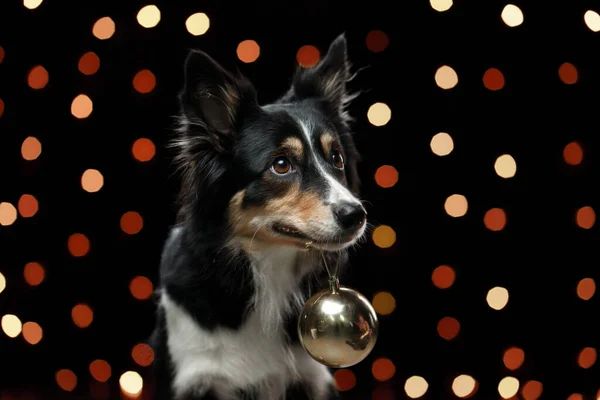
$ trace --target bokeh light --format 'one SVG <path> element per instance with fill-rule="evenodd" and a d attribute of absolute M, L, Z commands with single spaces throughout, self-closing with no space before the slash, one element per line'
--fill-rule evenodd
<path fill-rule="evenodd" d="M 0 325 L 5 334 L 10 338 L 15 338 L 21 334 L 22 330 L 22 324 L 20 320 L 16 315 L 12 314 L 5 314 L 0 321 Z"/>
<path fill-rule="evenodd" d="M 140 214 L 134 211 L 128 211 L 122 215 L 120 222 L 121 229 L 127 234 L 132 235 L 139 233 L 143 227 L 143 220 Z"/>
<path fill-rule="evenodd" d="M 368 108 L 367 117 L 370 123 L 375 126 L 384 126 L 390 121 L 391 117 L 391 110 L 387 104 L 380 102 L 378 102 L 373 104 Z"/>
<path fill-rule="evenodd" d="M 87 192 L 92 193 L 98 192 L 102 188 L 104 184 L 104 178 L 102 174 L 98 170 L 94 169 L 88 169 L 82 174 L 81 181 L 81 185 L 83 189 Z"/>
<path fill-rule="evenodd" d="M 25 281 L 31 286 L 38 286 L 44 281 L 45 277 L 45 269 L 40 263 L 36 262 L 29 262 L 25 265 L 23 274 Z"/>
<path fill-rule="evenodd" d="M 143 7 L 138 11 L 137 16 L 137 20 L 140 25 L 145 28 L 152 28 L 158 25 L 160 21 L 161 17 L 161 13 L 159 9 L 156 5 L 148 5 Z"/>
<path fill-rule="evenodd" d="M 390 188 L 394 186 L 398 181 L 399 176 L 396 168 L 390 165 L 384 165 L 379 167 L 376 171 L 375 176 L 375 180 L 378 185 L 383 188 Z"/>
<path fill-rule="evenodd" d="M 68 392 L 72 392 L 76 388 L 77 384 L 77 377 L 74 372 L 68 369 L 61 369 L 55 374 L 55 378 L 58 385 L 63 390 Z"/>
<path fill-rule="evenodd" d="M 116 28 L 114 21 L 109 17 L 103 17 L 98 19 L 93 26 L 92 31 L 93 35 L 97 38 L 101 40 L 105 40 L 110 38 L 114 35 Z"/>
<path fill-rule="evenodd" d="M 458 320 L 453 317 L 447 316 L 442 318 L 438 321 L 437 328 L 438 335 L 442 338 L 448 341 L 452 340 L 457 337 L 460 331 L 460 324 Z"/>
<path fill-rule="evenodd" d="M 77 327 L 82 328 L 86 328 L 90 326 L 93 321 L 94 315 L 93 317 L 93 312 L 90 306 L 86 304 L 81 303 L 76 305 L 72 308 L 71 315 L 73 322 Z"/>
<path fill-rule="evenodd" d="M 144 69 L 136 73 L 133 79 L 133 83 L 134 89 L 140 93 L 145 94 L 149 93 L 153 91 L 156 85 L 156 78 L 154 74 L 148 69 Z"/>
<path fill-rule="evenodd" d="M 574 141 L 566 145 L 563 151 L 563 158 L 566 163 L 573 166 L 578 165 L 582 162 L 583 158 L 583 150 L 579 143 Z"/>
<path fill-rule="evenodd" d="M 581 299 L 586 301 L 591 299 L 594 296 L 596 287 L 594 279 L 589 277 L 581 279 L 578 283 L 576 290 L 577 296 Z"/>
<path fill-rule="evenodd" d="M 5 56 L 5 51 L 3 47 L 1 45 L 0 48 L 0 65 L 3 61 Z"/>
<path fill-rule="evenodd" d="M 584 400 L 584 398 L 582 394 L 578 393 L 573 393 L 566 399 L 569 400 Z"/>
<path fill-rule="evenodd" d="M 507 219 L 505 211 L 501 208 L 492 208 L 485 213 L 484 218 L 484 224 L 489 230 L 497 232 L 503 230 L 507 223 Z"/>
<path fill-rule="evenodd" d="M 339 391 L 344 392 L 348 391 L 355 387 L 356 383 L 356 377 L 353 371 L 349 369 L 339 369 L 334 372 L 334 378 L 336 387 Z"/>
<path fill-rule="evenodd" d="M 522 24 L 524 20 L 524 15 L 520 8 L 513 4 L 507 4 L 503 9 L 501 13 L 501 17 L 505 24 L 510 27 L 516 27 Z"/>
<path fill-rule="evenodd" d="M 239 60 L 245 63 L 250 63 L 255 62 L 258 58 L 260 54 L 260 47 L 256 41 L 247 39 L 243 41 L 238 44 L 236 51 Z"/>
<path fill-rule="evenodd" d="M 372 236 L 373 241 L 375 245 L 381 248 L 388 248 L 392 246 L 396 241 L 396 234 L 394 230 L 389 226 L 385 225 L 381 225 L 374 229 Z"/>
<path fill-rule="evenodd" d="M 93 75 L 99 70 L 100 66 L 100 60 L 97 54 L 93 51 L 89 51 L 81 56 L 78 63 L 78 70 L 85 75 Z"/>
<path fill-rule="evenodd" d="M 0 226 L 10 226 L 16 221 L 17 217 L 17 210 L 14 205 L 8 202 L 0 202 Z"/>
<path fill-rule="evenodd" d="M 314 46 L 310 45 L 305 45 L 300 47 L 296 55 L 296 59 L 299 65 L 305 68 L 309 68 L 312 67 L 318 63 L 320 59 L 320 53 L 318 49 Z"/>
<path fill-rule="evenodd" d="M 149 298 L 152 294 L 153 290 L 153 285 L 151 281 L 147 277 L 141 276 L 135 276 L 131 281 L 129 287 L 131 293 L 133 297 L 139 300 L 145 300 Z"/>
<path fill-rule="evenodd" d="M 590 229 L 594 226 L 596 218 L 594 209 L 589 206 L 585 206 L 578 209 L 576 213 L 576 224 L 581 228 L 586 229 Z"/>
<path fill-rule="evenodd" d="M 578 356 L 577 362 L 580 367 L 584 369 L 588 369 L 592 367 L 595 363 L 597 359 L 597 352 L 595 348 L 591 347 L 584 347 L 580 352 Z"/>
<path fill-rule="evenodd" d="M 433 136 L 430 142 L 430 147 L 433 153 L 439 156 L 445 156 L 449 154 L 453 151 L 454 147 L 454 143 L 452 137 L 447 133 L 443 132 L 439 132 Z"/>
<path fill-rule="evenodd" d="M 32 10 L 37 8 L 42 4 L 43 0 L 23 0 L 23 6 L 29 9 Z"/>
<path fill-rule="evenodd" d="M 6 279 L 4 275 L 0 272 L 0 293 L 1 293 L 5 290 L 6 286 Z"/>
<path fill-rule="evenodd" d="M 29 194 L 23 194 L 19 199 L 17 206 L 20 215 L 24 218 L 28 218 L 33 217 L 37 213 L 39 208 L 39 204 L 37 200 L 33 195 Z"/>
<path fill-rule="evenodd" d="M 4 102 L 1 98 L 0 100 L 0 117 L 4 114 L 5 106 Z"/>
<path fill-rule="evenodd" d="M 372 303 L 373 307 L 378 314 L 383 315 L 389 315 L 395 310 L 396 306 L 396 301 L 394 297 L 390 292 L 382 291 L 375 294 L 373 298 Z"/>
<path fill-rule="evenodd" d="M 71 107 L 71 114 L 75 117 L 79 119 L 84 119 L 88 117 L 92 113 L 93 109 L 93 105 L 92 101 L 88 96 L 84 94 L 79 94 L 81 95 L 76 96 L 72 102 Z"/>
<path fill-rule="evenodd" d="M 427 391 L 429 386 L 427 382 L 423 377 L 419 376 L 411 376 L 405 381 L 404 389 L 406 393 L 409 398 L 416 399 L 424 396 Z"/>
<path fill-rule="evenodd" d="M 395 374 L 396 370 L 394 363 L 388 358 L 382 357 L 377 359 L 373 362 L 371 370 L 374 378 L 378 381 L 382 382 L 390 380 Z"/>
<path fill-rule="evenodd" d="M 507 289 L 503 287 L 494 287 L 488 291 L 486 296 L 486 300 L 488 304 L 492 309 L 497 310 L 502 310 L 507 304 L 509 300 L 509 293 Z"/>
<path fill-rule="evenodd" d="M 195 13 L 189 16 L 186 20 L 185 25 L 188 32 L 194 36 L 198 36 L 203 35 L 207 32 L 210 26 L 210 19 L 205 13 L 199 12 L 200 13 Z"/>
<path fill-rule="evenodd" d="M 474 394 L 476 388 L 477 382 L 471 375 L 462 374 L 453 379 L 452 385 L 452 390 L 455 395 L 460 398 L 466 398 Z"/>
<path fill-rule="evenodd" d="M 132 147 L 132 151 L 133 157 L 137 160 L 141 162 L 146 162 L 151 160 L 155 155 L 156 151 L 156 147 L 154 143 L 150 139 L 146 138 L 139 138 L 133 143 Z"/>
<path fill-rule="evenodd" d="M 524 400 L 538 400 L 542 394 L 543 390 L 543 385 L 540 381 L 530 380 L 524 384 L 521 390 L 521 393 Z"/>
<path fill-rule="evenodd" d="M 40 155 L 42 151 L 42 146 L 39 140 L 35 137 L 29 135 L 23 142 L 21 146 L 21 154 L 24 160 L 31 161 L 37 159 Z"/>
<path fill-rule="evenodd" d="M 439 12 L 443 12 L 449 10 L 452 6 L 453 4 L 453 0 L 430 0 L 430 4 L 433 9 Z"/>
<path fill-rule="evenodd" d="M 458 83 L 458 76 L 455 70 L 449 66 L 443 65 L 437 69 L 434 78 L 437 85 L 444 90 L 448 90 L 454 88 Z"/>
<path fill-rule="evenodd" d="M 519 369 L 522 365 L 524 361 L 525 357 L 525 353 L 521 348 L 517 347 L 511 347 L 504 352 L 503 357 L 503 362 L 506 368 L 512 371 Z"/>
<path fill-rule="evenodd" d="M 518 393 L 519 389 L 519 381 L 515 377 L 507 376 L 500 381 L 498 385 L 498 392 L 503 399 L 510 399 Z"/>
<path fill-rule="evenodd" d="M 588 28 L 593 32 L 600 32 L 600 14 L 593 10 L 587 10 L 584 14 L 584 21 Z"/>
<path fill-rule="evenodd" d="M 436 267 L 433 272 L 431 278 L 434 285 L 435 286 L 440 289 L 447 289 L 451 287 L 454 283 L 456 276 L 455 272 L 453 268 L 447 265 L 441 265 Z"/>
<path fill-rule="evenodd" d="M 89 366 L 89 370 L 92 377 L 97 381 L 102 383 L 107 382 L 110 378 L 112 374 L 112 369 L 110 365 L 106 360 L 98 359 L 91 362 Z"/>
<path fill-rule="evenodd" d="M 42 339 L 43 335 L 43 331 L 40 325 L 35 322 L 27 322 L 23 324 L 22 330 L 22 334 L 25 341 L 32 345 L 38 344 Z"/>
<path fill-rule="evenodd" d="M 496 68 L 489 68 L 484 74 L 483 78 L 483 82 L 485 87 L 490 90 L 495 91 L 502 89 L 505 85 L 505 81 L 504 76 L 501 71 Z"/>
<path fill-rule="evenodd" d="M 145 343 L 139 343 L 133 347 L 131 354 L 132 358 L 134 362 L 141 366 L 146 367 L 150 366 L 154 360 L 154 351 L 151 346 Z"/>
<path fill-rule="evenodd" d="M 127 371 L 122 374 L 119 379 L 119 384 L 121 389 L 126 395 L 133 396 L 138 396 L 142 392 L 143 386 L 143 379 L 140 374 L 134 371 Z"/>
<path fill-rule="evenodd" d="M 444 209 L 448 215 L 457 218 L 466 215 L 468 208 L 468 202 L 465 196 L 461 194 L 453 194 L 446 198 L 444 205 Z"/>
<path fill-rule="evenodd" d="M 375 53 L 379 53 L 384 51 L 388 47 L 389 43 L 389 39 L 388 35 L 384 32 L 380 30 L 371 30 L 367 35 L 365 41 L 367 47 L 371 52 Z"/>
<path fill-rule="evenodd" d="M 86 235 L 79 233 L 75 233 L 70 235 L 68 239 L 67 246 L 68 244 L 68 249 L 72 256 L 76 257 L 80 257 L 84 256 L 89 253 L 90 247 L 90 242 Z"/>
<path fill-rule="evenodd" d="M 496 170 L 497 175 L 505 179 L 514 177 L 516 173 L 517 167 L 515 159 L 509 154 L 503 154 L 496 159 L 494 166 L 495 172 Z"/>
<path fill-rule="evenodd" d="M 49 81 L 49 75 L 47 70 L 43 66 L 39 65 L 34 67 L 29 71 L 27 81 L 29 86 L 33 89 L 39 90 L 45 88 Z"/>
<path fill-rule="evenodd" d="M 566 84 L 575 84 L 578 79 L 578 72 L 575 66 L 570 63 L 566 62 L 561 64 L 558 71 L 559 77 L 562 82 Z"/>

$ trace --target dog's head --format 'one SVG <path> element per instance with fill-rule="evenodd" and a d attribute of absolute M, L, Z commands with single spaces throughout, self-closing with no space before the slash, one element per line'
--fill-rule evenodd
<path fill-rule="evenodd" d="M 359 183 L 356 164 L 359 157 L 351 135 L 346 107 L 352 98 L 345 87 L 351 77 L 345 36 L 341 35 L 333 41 L 323 59 L 313 68 L 299 68 L 287 93 L 272 104 L 259 105 L 253 85 L 244 76 L 227 71 L 205 53 L 197 51 L 190 52 L 185 64 L 185 86 L 180 95 L 182 114 L 182 134 L 178 140 L 180 162 L 183 166 L 187 198 L 188 218 L 205 215 L 203 223 L 219 224 L 220 219 L 225 220 L 232 238 L 250 241 L 254 244 L 274 244 L 303 247 L 310 241 L 313 247 L 329 250 L 340 250 L 353 244 L 365 233 L 366 211 L 357 197 Z"/>

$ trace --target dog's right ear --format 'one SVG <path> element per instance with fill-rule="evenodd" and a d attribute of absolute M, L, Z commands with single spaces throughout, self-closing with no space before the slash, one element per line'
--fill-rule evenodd
<path fill-rule="evenodd" d="M 234 75 L 227 71 L 207 54 L 201 51 L 194 50 L 189 53 L 185 61 L 184 79 L 185 79 L 184 87 L 179 96 L 181 111 L 187 123 L 193 126 L 195 131 L 205 135 L 207 140 L 219 151 L 223 152 L 229 150 L 241 125 L 242 117 L 257 107 L 256 92 L 250 81 L 241 74 Z"/>

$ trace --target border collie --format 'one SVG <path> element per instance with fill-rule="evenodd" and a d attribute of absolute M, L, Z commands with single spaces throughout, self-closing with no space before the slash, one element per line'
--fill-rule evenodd
<path fill-rule="evenodd" d="M 355 95 L 348 92 L 347 83 L 351 78 L 345 33 L 335 39 L 320 62 L 312 68 L 297 68 L 289 90 L 273 103 L 259 106 L 255 89 L 249 80 L 240 74 L 228 71 L 202 51 L 191 51 L 185 60 L 183 89 L 179 95 L 181 111 L 178 130 L 174 145 L 182 179 L 179 201 L 179 222 L 171 231 L 165 244 L 161 261 L 157 323 L 152 342 L 155 352 L 157 395 L 159 399 L 255 399 L 259 400 L 328 399 L 338 396 L 331 372 L 308 355 L 298 341 L 297 319 L 304 302 L 313 293 L 327 287 L 321 252 L 334 264 L 339 258 L 347 264 L 347 249 L 365 237 L 366 212 L 358 197 L 357 150 L 353 141 L 347 107 Z"/>

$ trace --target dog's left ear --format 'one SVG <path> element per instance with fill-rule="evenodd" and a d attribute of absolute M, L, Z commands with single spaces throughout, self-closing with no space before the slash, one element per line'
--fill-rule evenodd
<path fill-rule="evenodd" d="M 350 65 L 347 55 L 347 42 L 345 34 L 341 34 L 332 42 L 326 54 L 318 64 L 310 68 L 299 68 L 293 80 L 291 89 L 288 95 L 298 100 L 309 98 L 315 98 L 324 100 L 330 107 L 331 111 L 338 114 L 338 116 L 343 118 L 345 114 L 344 109 L 354 97 L 348 94 L 347 83 L 351 78 Z"/>

